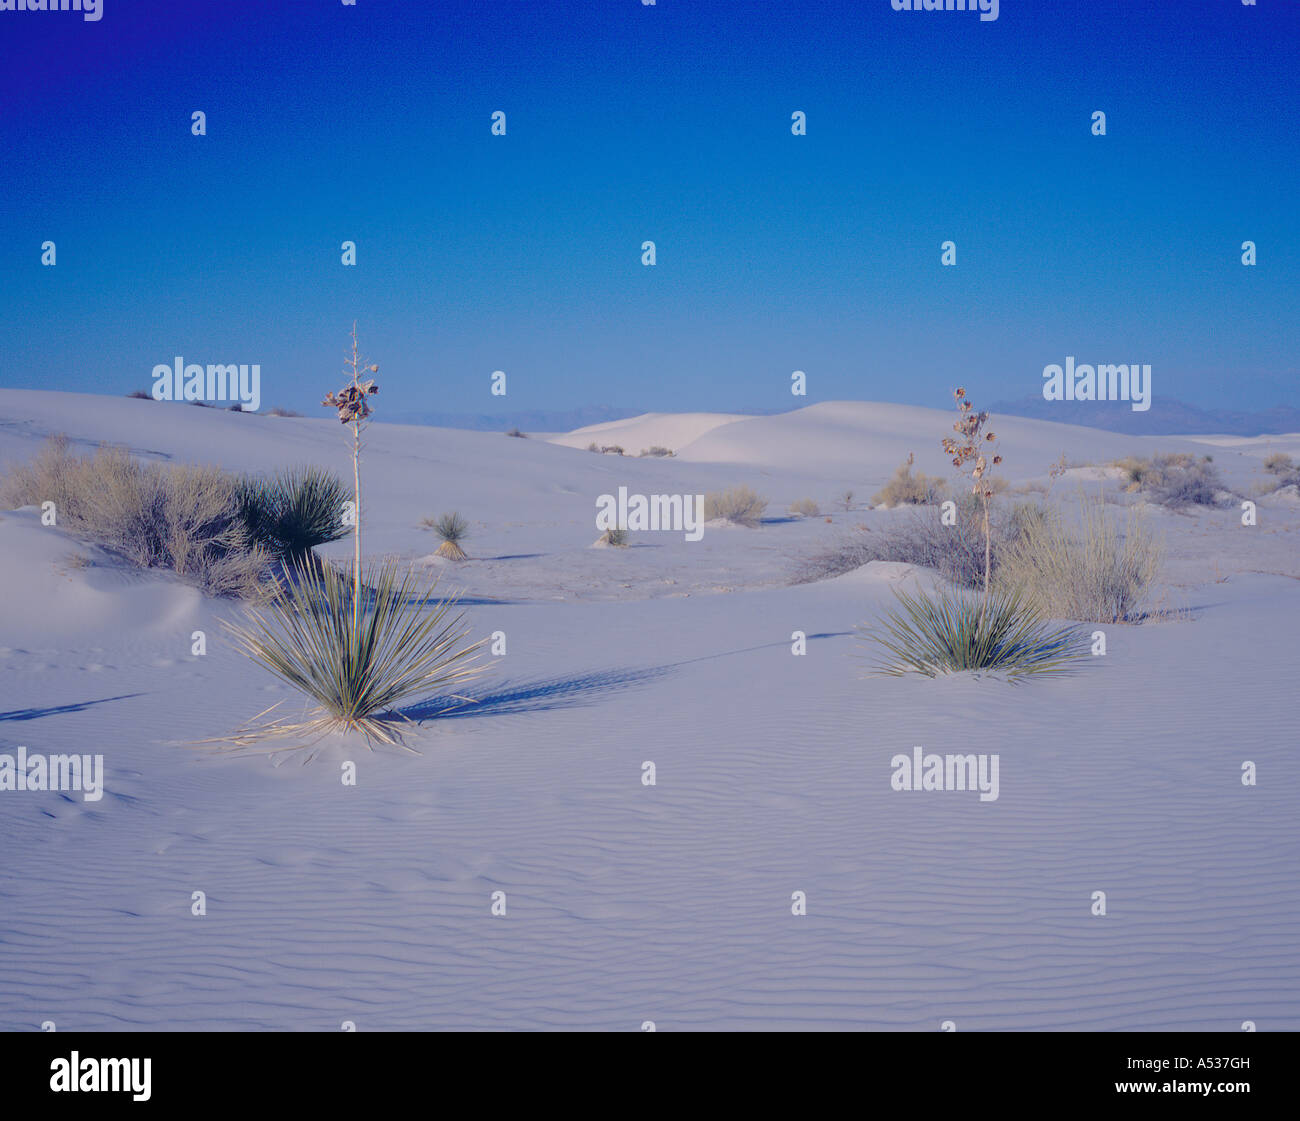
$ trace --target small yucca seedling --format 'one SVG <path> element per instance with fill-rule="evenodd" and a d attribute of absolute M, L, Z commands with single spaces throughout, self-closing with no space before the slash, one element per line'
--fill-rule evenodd
<path fill-rule="evenodd" d="M 887 656 L 876 665 L 876 672 L 889 677 L 917 673 L 930 677 L 965 671 L 985 671 L 1003 674 L 1012 681 L 1031 675 L 1049 675 L 1073 672 L 1080 660 L 1090 657 L 1090 645 L 1085 631 L 1075 626 L 1054 628 L 1020 591 L 993 591 L 983 595 L 957 590 L 941 590 L 914 596 L 895 591 L 899 606 L 887 612 L 878 627 L 859 626 L 860 637 L 882 646 Z"/>
<path fill-rule="evenodd" d="M 454 512 L 449 514 L 445 514 L 433 521 L 430 527 L 442 542 L 436 553 L 438 556 L 457 561 L 467 559 L 467 555 L 459 544 L 468 536 L 469 522 L 458 513 Z"/>
<path fill-rule="evenodd" d="M 271 725 L 231 737 L 237 745 L 274 735 L 358 730 L 370 740 L 399 745 L 402 723 L 412 723 L 394 709 L 401 701 L 462 684 L 483 672 L 473 663 L 484 640 L 466 645 L 469 632 L 461 614 L 451 615 L 456 598 L 435 599 L 436 579 L 428 583 L 413 569 L 402 570 L 397 560 L 384 561 L 362 592 L 364 603 L 353 604 L 354 583 L 327 566 L 294 564 L 265 608 L 250 608 L 248 622 L 225 624 L 237 647 L 319 706 L 300 723 Z"/>
<path fill-rule="evenodd" d="M 614 527 L 607 530 L 599 539 L 597 543 L 615 547 L 628 547 L 630 542 L 630 532 L 625 528 Z"/>

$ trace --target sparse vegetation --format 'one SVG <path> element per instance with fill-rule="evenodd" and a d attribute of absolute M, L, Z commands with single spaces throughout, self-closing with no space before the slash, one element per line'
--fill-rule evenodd
<path fill-rule="evenodd" d="M 265 416 L 273 417 L 296 418 L 304 415 L 295 411 L 281 407 L 276 406 L 266 410 Z"/>
<path fill-rule="evenodd" d="M 984 594 L 958 589 L 922 593 L 914 596 L 896 591 L 898 606 L 887 612 L 877 625 L 859 627 L 860 637 L 885 649 L 884 660 L 876 664 L 876 672 L 891 677 L 915 672 L 930 677 L 965 671 L 984 671 L 1001 674 L 1013 681 L 1032 675 L 1068 674 L 1091 654 L 1086 632 L 1076 626 L 1053 627 L 1036 606 L 1017 592 L 994 591 Z"/>
<path fill-rule="evenodd" d="M 1220 504 L 1220 496 L 1226 489 L 1209 455 L 1199 458 L 1187 453 L 1159 453 L 1149 458 L 1130 457 L 1114 462 L 1122 471 L 1128 492 L 1142 494 L 1157 503 L 1176 509 L 1197 505 L 1214 507 Z"/>
<path fill-rule="evenodd" d="M 804 583 L 840 575 L 872 561 L 900 562 L 932 569 L 951 582 L 967 588 L 982 584 L 986 550 L 979 499 L 969 494 L 957 499 L 957 517 L 954 525 L 944 525 L 939 507 L 911 507 L 891 515 L 889 524 L 881 530 L 862 528 L 848 533 L 823 550 L 803 560 L 794 576 L 795 582 Z M 1012 511 L 995 511 L 991 519 L 987 555 L 995 572 L 1001 548 L 1018 534 L 1020 521 L 1031 515 L 1019 509 L 1032 503 L 1022 503 Z"/>
<path fill-rule="evenodd" d="M 801 498 L 792 503 L 789 508 L 790 515 L 801 517 L 815 517 L 820 515 L 820 509 L 816 501 L 810 498 Z"/>
<path fill-rule="evenodd" d="M 760 496 L 750 487 L 743 485 L 720 492 L 707 492 L 704 501 L 704 515 L 707 520 L 724 520 L 735 524 L 752 528 L 758 526 L 769 500 Z"/>
<path fill-rule="evenodd" d="M 528 438 L 526 434 L 517 427 L 512 427 L 506 431 L 505 435 L 509 437 L 518 438 Z"/>
<path fill-rule="evenodd" d="M 892 478 L 871 498 L 871 504 L 892 507 L 904 505 L 928 505 L 938 501 L 944 487 L 944 480 L 935 476 L 929 476 L 921 472 L 913 473 L 915 455 L 910 452 L 907 461 L 897 468 Z"/>
<path fill-rule="evenodd" d="M 136 389 L 126 394 L 126 397 L 133 399 L 139 399 L 152 400 L 152 394 L 148 391 Z"/>
<path fill-rule="evenodd" d="M 620 456 L 626 455 L 623 447 L 618 445 L 609 445 L 607 446 L 600 446 L 599 451 L 603 454 L 614 454 Z"/>
<path fill-rule="evenodd" d="M 841 494 L 839 501 L 843 510 L 847 512 L 852 510 L 856 496 L 852 490 L 847 490 Z"/>
<path fill-rule="evenodd" d="M 1272 453 L 1263 462 L 1264 471 L 1282 477 L 1290 476 L 1295 470 L 1296 466 L 1291 456 L 1285 453 Z"/>
<path fill-rule="evenodd" d="M 675 453 L 672 449 L 656 445 L 647 449 L 643 449 L 640 453 L 640 457 L 674 457 Z"/>
<path fill-rule="evenodd" d="M 1293 461 L 1291 456 L 1284 453 L 1275 453 L 1268 456 L 1263 463 L 1264 470 L 1278 480 L 1272 488 L 1265 488 L 1266 493 L 1270 490 L 1275 491 L 1287 487 L 1300 487 L 1300 467 Z"/>

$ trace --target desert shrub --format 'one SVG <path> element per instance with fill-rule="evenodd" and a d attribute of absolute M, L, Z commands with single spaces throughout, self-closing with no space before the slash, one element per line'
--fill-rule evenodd
<path fill-rule="evenodd" d="M 432 529 L 442 542 L 435 555 L 458 561 L 468 559 L 460 543 L 468 536 L 469 522 L 456 511 L 436 518 L 426 518 L 423 524 Z"/>
<path fill-rule="evenodd" d="M 1000 551 L 997 572 L 997 586 L 1008 592 L 1020 590 L 1028 601 L 1047 616 L 1099 623 L 1137 622 L 1142 616 L 1141 607 L 1160 569 L 1161 549 L 1149 530 L 1142 511 L 1129 509 L 1122 534 L 1116 516 L 1101 499 L 1082 499 L 1080 509 L 1080 523 L 1077 529 L 1066 527 L 1057 511 L 1047 512 L 1021 524 L 1019 533 Z"/>
<path fill-rule="evenodd" d="M 601 449 L 599 444 L 593 441 L 587 445 L 585 451 L 599 453 Z"/>
<path fill-rule="evenodd" d="M 884 505 L 890 507 L 905 505 L 928 505 L 937 501 L 945 485 L 941 478 L 919 472 L 913 473 L 914 455 L 909 453 L 907 461 L 899 466 L 890 480 L 871 499 L 872 505 Z"/>
<path fill-rule="evenodd" d="M 292 410 L 277 406 L 267 409 L 265 416 L 292 418 L 300 417 L 303 415 Z"/>
<path fill-rule="evenodd" d="M 623 447 L 618 445 L 599 446 L 599 451 L 603 454 L 615 454 L 619 456 L 625 455 L 625 451 Z"/>
<path fill-rule="evenodd" d="M 662 446 L 656 445 L 647 449 L 643 449 L 640 453 L 640 457 L 672 457 L 676 455 L 673 450 Z"/>
<path fill-rule="evenodd" d="M 270 557 L 252 536 L 242 515 L 239 479 L 214 467 L 164 465 L 137 461 L 123 448 L 102 447 L 88 457 L 75 455 L 65 437 L 51 437 L 31 463 L 19 467 L 7 478 L 0 500 L 7 506 L 55 502 L 57 524 L 72 533 L 114 551 L 138 566 L 168 568 L 211 595 L 256 595 L 262 585 Z"/>
<path fill-rule="evenodd" d="M 466 646 L 469 631 L 460 615 L 450 615 L 456 600 L 434 598 L 436 582 L 426 583 L 412 569 L 402 570 L 396 561 L 387 560 L 365 586 L 361 603 L 353 605 L 354 585 L 326 566 L 295 565 L 290 579 L 282 580 L 264 610 L 251 609 L 249 621 L 226 625 L 237 647 L 280 679 L 315 701 L 318 707 L 300 726 L 286 726 L 281 731 L 356 730 L 381 743 L 398 743 L 404 720 L 392 709 L 402 700 L 459 685 L 480 673 L 473 663 L 484 640 Z"/>
<path fill-rule="evenodd" d="M 801 498 L 792 503 L 789 508 L 789 512 L 793 515 L 803 517 L 814 517 L 819 516 L 820 512 L 818 504 L 812 498 Z"/>
<path fill-rule="evenodd" d="M 1260 489 L 1266 494 L 1270 489 L 1277 490 L 1291 486 L 1300 486 L 1300 467 L 1293 461 L 1291 456 L 1284 453 L 1275 453 L 1268 456 L 1263 463 L 1264 471 L 1276 477 L 1277 481 L 1272 488 L 1264 487 Z"/>
<path fill-rule="evenodd" d="M 1052 627 L 1038 607 L 1019 593 L 995 590 L 986 595 L 960 589 L 911 594 L 896 592 L 897 605 L 876 625 L 859 627 L 859 637 L 881 648 L 882 657 L 875 667 L 878 673 L 893 677 L 915 672 L 929 677 L 965 671 L 987 671 L 1001 674 L 1013 681 L 1029 676 L 1069 673 L 1091 654 L 1086 632 L 1076 626 Z"/>
<path fill-rule="evenodd" d="M 758 525 L 767 505 L 767 499 L 760 496 L 750 487 L 742 485 L 719 492 L 706 493 L 704 503 L 704 515 L 707 520 L 720 519 L 751 528 Z"/>
<path fill-rule="evenodd" d="M 125 396 L 131 399 L 152 399 L 152 394 L 147 391 L 137 389 L 130 392 Z"/>
<path fill-rule="evenodd" d="M 1160 480 L 1150 487 L 1151 496 L 1159 503 L 1175 509 L 1192 505 L 1214 506 L 1219 504 L 1218 496 L 1225 488 L 1217 470 L 1207 458 L 1203 460 L 1162 470 Z"/>
<path fill-rule="evenodd" d="M 1129 457 L 1114 463 L 1122 470 L 1127 492 L 1144 494 L 1155 502 L 1174 508 L 1196 505 L 1214 506 L 1218 504 L 1217 494 L 1226 489 L 1209 455 L 1199 458 L 1187 453 L 1159 453 L 1149 458 Z"/>
<path fill-rule="evenodd" d="M 951 582 L 968 588 L 983 583 L 986 545 L 982 521 L 982 507 L 977 496 L 968 493 L 957 500 L 957 516 L 955 525 L 943 525 L 939 507 L 909 508 L 891 516 L 890 524 L 881 530 L 859 529 L 802 560 L 794 576 L 795 582 L 809 582 L 846 573 L 872 561 L 900 562 L 932 569 Z M 1002 547 L 1019 532 L 1012 512 L 994 509 L 990 519 L 990 561 L 995 572 Z"/>
<path fill-rule="evenodd" d="M 505 436 L 517 438 L 527 438 L 527 435 L 517 427 L 512 427 L 506 431 Z"/>
<path fill-rule="evenodd" d="M 316 467 L 303 466 L 282 471 L 270 479 L 244 479 L 240 491 L 241 509 L 250 533 L 267 551 L 284 560 L 300 561 L 316 546 L 341 539 L 349 533 L 343 522 L 343 508 L 351 492 L 337 476 Z"/>
<path fill-rule="evenodd" d="M 839 502 L 843 510 L 847 512 L 852 510 L 855 500 L 855 493 L 851 490 L 847 490 L 839 497 Z"/>

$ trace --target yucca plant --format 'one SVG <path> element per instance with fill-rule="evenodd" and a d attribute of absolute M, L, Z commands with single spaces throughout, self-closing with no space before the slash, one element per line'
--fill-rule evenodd
<path fill-rule="evenodd" d="M 344 504 L 349 496 L 344 484 L 337 476 L 314 466 L 305 466 L 282 471 L 271 479 L 245 479 L 241 487 L 241 504 L 245 520 L 256 541 L 289 563 L 304 560 L 314 547 L 344 538 L 349 531 L 343 520 Z"/>
<path fill-rule="evenodd" d="M 978 594 L 968 591 L 943 589 L 914 596 L 895 591 L 899 606 L 887 612 L 877 627 L 859 626 L 860 636 L 883 647 L 887 654 L 875 671 L 890 677 L 916 672 L 929 677 L 965 671 L 987 671 L 1001 674 L 1013 681 L 1031 675 L 1071 673 L 1080 659 L 1091 655 L 1086 632 L 1075 626 L 1054 628 L 1019 589 Z"/>
<path fill-rule="evenodd" d="M 467 555 L 459 543 L 468 537 L 469 522 L 457 512 L 442 515 L 429 523 L 434 533 L 441 539 L 442 543 L 435 554 L 451 560 L 459 561 L 467 559 Z"/>
<path fill-rule="evenodd" d="M 402 724 L 410 721 L 394 710 L 400 701 L 461 685 L 482 672 L 474 663 L 485 639 L 468 645 L 463 614 L 453 614 L 456 598 L 435 598 L 436 582 L 391 559 L 383 561 L 362 592 L 364 603 L 354 603 L 355 585 L 328 567 L 295 562 L 265 607 L 249 608 L 248 621 L 225 624 L 237 648 L 318 704 L 300 723 L 271 725 L 243 738 L 252 741 L 266 732 L 289 734 L 357 730 L 373 741 L 399 745 Z"/>
<path fill-rule="evenodd" d="M 451 615 L 457 599 L 436 599 L 436 583 L 393 560 L 386 560 L 363 582 L 360 543 L 361 493 L 359 459 L 361 427 L 372 411 L 367 398 L 378 392 L 374 381 L 359 376 L 378 369 L 359 357 L 354 323 L 351 356 L 347 363 L 350 382 L 337 393 L 329 393 L 322 404 L 336 409 L 341 423 L 351 427 L 354 476 L 354 559 L 350 578 L 306 554 L 288 564 L 266 606 L 251 609 L 246 622 L 225 624 L 238 649 L 315 702 L 317 707 L 297 723 L 278 720 L 241 730 L 219 742 L 242 746 L 262 739 L 306 733 L 357 730 L 373 741 L 400 745 L 402 723 L 413 723 L 396 709 L 400 701 L 467 682 L 481 671 L 473 663 L 482 641 L 466 645 L 469 632 L 460 614 Z"/>

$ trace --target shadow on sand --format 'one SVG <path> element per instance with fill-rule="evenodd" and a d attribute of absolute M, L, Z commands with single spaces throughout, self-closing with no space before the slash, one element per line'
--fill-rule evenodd
<path fill-rule="evenodd" d="M 431 698 L 400 710 L 400 715 L 414 721 L 518 714 L 584 706 L 596 703 L 612 695 L 664 677 L 684 666 L 774 647 L 788 648 L 788 642 L 774 642 L 651 667 L 599 670 L 577 675 L 502 682 L 492 691 L 469 701 L 448 696 Z M 854 631 L 820 633 L 807 636 L 809 640 L 851 636 Z"/>

